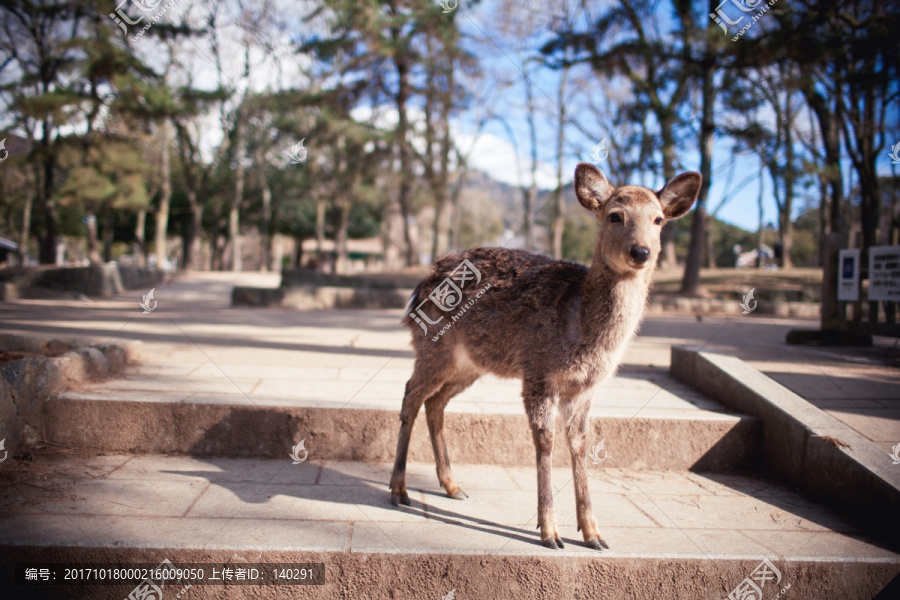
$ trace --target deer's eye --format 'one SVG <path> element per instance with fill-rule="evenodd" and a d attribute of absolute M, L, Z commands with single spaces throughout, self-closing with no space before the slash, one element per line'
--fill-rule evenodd
<path fill-rule="evenodd" d="M 618 213 L 614 213 L 609 216 L 609 221 L 613 223 L 618 223 L 622 222 L 621 216 Z"/>
<path fill-rule="evenodd" d="M 663 220 L 661 217 L 657 217 L 654 221 L 655 226 L 656 225 L 660 225 L 661 224 Z"/>

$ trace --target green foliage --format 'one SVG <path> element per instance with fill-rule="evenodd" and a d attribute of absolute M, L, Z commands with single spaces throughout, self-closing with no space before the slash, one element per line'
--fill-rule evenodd
<path fill-rule="evenodd" d="M 276 231 L 282 234 L 291 236 L 297 239 L 305 239 L 315 236 L 316 211 L 315 204 L 310 197 L 305 196 L 301 198 L 294 198 L 277 204 L 274 216 Z"/>
<path fill-rule="evenodd" d="M 797 228 L 793 232 L 793 242 L 791 255 L 795 265 L 800 266 L 814 266 L 818 264 L 818 235 L 816 230 L 802 229 Z"/>
<path fill-rule="evenodd" d="M 57 200 L 61 206 L 78 206 L 85 214 L 97 214 L 107 209 L 123 210 L 131 212 L 147 208 L 149 201 L 147 190 L 151 168 L 133 145 L 118 140 L 103 140 L 91 146 L 83 163 L 72 166 L 67 172 L 64 182 L 57 191 Z M 63 156 L 69 160 L 77 159 L 72 151 Z"/>
<path fill-rule="evenodd" d="M 745 231 L 741 228 L 709 216 L 709 232 L 713 249 L 714 261 L 716 265 L 724 267 L 735 267 L 736 258 L 734 250 L 735 245 L 740 245 L 745 253 L 757 247 L 758 233 Z"/>
<path fill-rule="evenodd" d="M 598 225 L 595 218 L 583 211 L 579 211 L 574 215 L 566 215 L 562 241 L 562 253 L 564 259 L 587 263 L 591 261 L 598 233 Z"/>
<path fill-rule="evenodd" d="M 380 216 L 377 207 L 370 204 L 362 203 L 354 203 L 351 207 L 349 216 L 348 229 L 348 237 L 354 239 L 369 238 L 378 235 L 381 231 L 379 226 Z"/>

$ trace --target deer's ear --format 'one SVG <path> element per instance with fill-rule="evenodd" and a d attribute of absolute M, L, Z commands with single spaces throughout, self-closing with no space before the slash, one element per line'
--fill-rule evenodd
<path fill-rule="evenodd" d="M 586 163 L 581 163 L 576 166 L 575 177 L 575 190 L 576 196 L 583 207 L 592 212 L 598 212 L 615 190 L 603 174 L 593 165 Z"/>
<path fill-rule="evenodd" d="M 667 219 L 678 219 L 688 212 L 698 196 L 702 181 L 702 176 L 696 172 L 687 172 L 678 175 L 668 182 L 657 194 L 663 208 L 663 213 Z"/>

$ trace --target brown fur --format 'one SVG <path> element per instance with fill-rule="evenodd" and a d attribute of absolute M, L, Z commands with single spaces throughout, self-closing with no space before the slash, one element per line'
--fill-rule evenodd
<path fill-rule="evenodd" d="M 660 230 L 666 219 L 681 217 L 693 204 L 700 186 L 700 174 L 684 173 L 657 192 L 636 185 L 614 189 L 594 166 L 582 163 L 576 168 L 575 191 L 580 203 L 595 215 L 601 224 L 591 268 L 522 251 L 499 248 L 477 248 L 438 259 L 431 275 L 416 288 L 410 305 L 413 310 L 464 260 L 469 260 L 481 273 L 481 282 L 467 282 L 459 307 L 468 306 L 456 322 L 450 320 L 461 308 L 443 312 L 430 301 L 422 306 L 430 321 L 445 317 L 438 325 L 428 325 L 426 334 L 407 311 L 404 322 L 410 327 L 416 358 L 414 372 L 406 386 L 396 458 L 391 481 L 391 502 L 410 504 L 405 485 L 405 469 L 411 428 L 423 402 L 435 456 L 438 480 L 452 498 L 466 498 L 452 476 L 443 433 L 443 415 L 446 404 L 485 373 L 523 380 L 523 399 L 535 442 L 538 476 L 538 521 L 542 542 L 550 548 L 562 547 L 552 508 L 551 457 L 556 411 L 562 415 L 572 460 L 578 525 L 589 548 L 608 547 L 600 536 L 592 511 L 585 468 L 587 428 L 591 388 L 615 373 L 626 344 L 640 324 L 660 246 Z M 453 324 L 440 335 L 436 333 L 449 322 Z M 635 253 L 646 258 L 642 264 Z"/>

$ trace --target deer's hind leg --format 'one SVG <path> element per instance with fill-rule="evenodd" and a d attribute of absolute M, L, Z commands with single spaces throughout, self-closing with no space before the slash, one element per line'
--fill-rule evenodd
<path fill-rule="evenodd" d="M 401 426 L 398 438 L 396 455 L 390 484 L 391 492 L 391 502 L 396 507 L 400 502 L 409 506 L 410 502 L 405 483 L 405 474 L 409 444 L 413 425 L 425 400 L 439 391 L 452 376 L 452 368 L 440 368 L 445 364 L 438 361 L 428 361 L 427 367 L 425 362 L 417 359 L 412 376 L 407 383 L 400 416 Z"/>
<path fill-rule="evenodd" d="M 435 458 L 438 479 L 448 496 L 458 499 L 464 499 L 468 497 L 456 484 L 451 471 L 449 457 L 443 432 L 444 420 L 444 410 L 449 401 L 474 383 L 479 376 L 473 372 L 463 374 L 457 371 L 456 377 L 442 386 L 440 390 L 425 401 L 426 416 Z"/>

